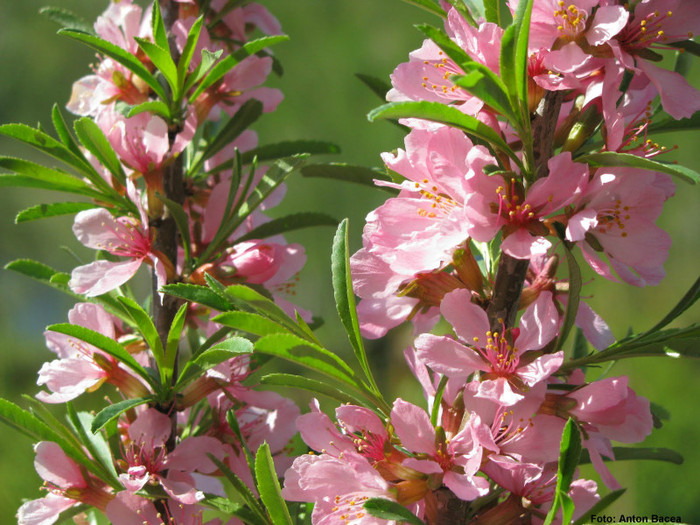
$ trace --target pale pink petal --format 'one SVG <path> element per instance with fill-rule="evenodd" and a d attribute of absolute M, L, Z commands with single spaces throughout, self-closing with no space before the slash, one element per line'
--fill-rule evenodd
<path fill-rule="evenodd" d="M 143 525 L 144 523 L 158 523 L 161 519 L 154 506 L 149 499 L 138 496 L 127 491 L 123 491 L 118 493 L 114 499 L 110 501 L 107 505 L 105 514 L 111 523 L 122 525 Z"/>
<path fill-rule="evenodd" d="M 77 503 L 77 501 L 58 495 L 49 492 L 44 498 L 28 501 L 22 504 L 17 512 L 18 525 L 51 525 L 55 523 L 62 512 L 68 509 Z"/>
<path fill-rule="evenodd" d="M 204 499 L 204 494 L 196 489 L 194 479 L 189 474 L 178 471 L 169 471 L 166 478 L 160 478 L 161 485 L 167 494 L 177 501 L 186 505 L 196 504 Z"/>
<path fill-rule="evenodd" d="M 551 292 L 546 291 L 541 293 L 535 302 L 527 308 L 520 320 L 520 334 L 515 343 L 521 352 L 529 350 L 536 350 L 541 348 L 551 341 L 558 334 L 559 314 L 553 302 Z"/>
<path fill-rule="evenodd" d="M 171 432 L 171 423 L 170 418 L 166 415 L 153 408 L 149 408 L 139 414 L 129 427 L 128 433 L 130 438 L 139 446 L 146 445 L 153 448 L 161 446 L 166 442 Z"/>
<path fill-rule="evenodd" d="M 443 478 L 443 483 L 459 498 L 466 501 L 470 501 L 487 494 L 489 490 L 489 482 L 484 478 L 475 476 L 475 477 L 468 476 L 451 471 L 447 471 Z"/>
<path fill-rule="evenodd" d="M 638 60 L 637 65 L 649 78 L 659 92 L 664 111 L 670 115 L 675 119 L 688 118 L 692 116 L 696 111 L 700 110 L 700 92 L 692 86 L 678 73 L 658 67 L 645 60 Z"/>
<path fill-rule="evenodd" d="M 613 344 L 616 340 L 607 324 L 589 305 L 581 301 L 579 304 L 576 319 L 576 324 L 582 331 L 586 339 L 598 350 L 602 350 Z"/>
<path fill-rule="evenodd" d="M 145 466 L 141 465 L 129 467 L 126 473 L 119 474 L 119 479 L 123 486 L 130 492 L 135 492 L 141 489 L 150 479 L 150 474 Z"/>
<path fill-rule="evenodd" d="M 501 245 L 501 250 L 512 257 L 520 259 L 527 259 L 546 254 L 552 246 L 551 242 L 540 236 L 534 236 L 527 229 L 519 228 L 505 238 Z"/>
<path fill-rule="evenodd" d="M 517 374 L 527 385 L 531 387 L 549 377 L 560 368 L 563 362 L 563 350 L 553 354 L 546 354 L 541 356 L 531 363 L 518 369 Z"/>
<path fill-rule="evenodd" d="M 412 452 L 417 453 L 427 453 L 431 454 L 435 452 L 435 431 L 426 412 L 417 406 L 407 402 L 399 398 L 394 403 L 391 413 L 391 421 L 397 436 L 401 439 L 402 445 Z"/>
<path fill-rule="evenodd" d="M 34 449 L 36 454 L 34 465 L 37 472 L 42 479 L 62 489 L 77 488 L 86 488 L 87 484 L 78 466 L 73 460 L 68 457 L 58 444 L 51 442 L 43 441 L 35 445 Z"/>
<path fill-rule="evenodd" d="M 169 453 L 164 468 L 190 472 L 197 471 L 208 475 L 219 468 L 213 463 L 209 457 L 209 453 L 221 461 L 226 457 L 226 453 L 221 442 L 217 439 L 207 436 L 196 436 L 185 439 L 179 443 L 173 451 Z"/>
<path fill-rule="evenodd" d="M 593 20 L 592 25 L 586 34 L 586 39 L 591 46 L 596 46 L 604 44 L 623 29 L 627 23 L 629 16 L 629 11 L 621 6 L 602 6 L 597 9 Z"/>
<path fill-rule="evenodd" d="M 132 278 L 142 264 L 142 258 L 121 262 L 112 262 L 104 260 L 99 260 L 92 263 L 75 268 L 71 275 L 71 279 L 68 284 L 72 291 L 89 297 L 93 297 L 101 295 L 115 289 L 125 283 Z"/>
<path fill-rule="evenodd" d="M 498 404 L 506 406 L 512 406 L 522 400 L 524 396 L 515 392 L 509 382 L 503 376 L 493 380 L 485 380 L 480 383 L 475 397 L 480 398 L 488 399 Z"/>
<path fill-rule="evenodd" d="M 597 211 L 590 208 L 586 208 L 571 217 L 568 222 L 566 230 L 566 236 L 567 240 L 574 242 L 580 241 L 584 239 L 586 232 L 594 229 L 598 225 L 597 216 Z"/>
<path fill-rule="evenodd" d="M 52 394 L 41 391 L 36 395 L 37 399 L 47 403 L 61 403 L 69 401 L 94 388 L 106 379 L 107 373 L 92 361 L 84 358 L 66 358 L 42 364 L 38 374 L 37 385 L 47 385 Z"/>
<path fill-rule="evenodd" d="M 72 229 L 78 240 L 84 245 L 90 248 L 108 250 L 111 245 L 121 245 L 124 241 L 117 233 L 124 228 L 117 221 L 110 212 L 103 208 L 95 208 L 87 210 L 83 210 L 76 215 Z"/>
<path fill-rule="evenodd" d="M 416 353 L 417 357 L 434 371 L 452 377 L 466 377 L 477 370 L 487 371 L 491 368 L 479 355 L 476 351 L 469 348 L 448 337 L 429 334 L 422 334 L 415 340 Z"/>
<path fill-rule="evenodd" d="M 349 432 L 359 432 L 366 431 L 374 435 L 386 437 L 387 433 L 383 422 L 375 412 L 367 408 L 353 405 L 342 405 L 336 409 L 336 417 Z"/>
<path fill-rule="evenodd" d="M 453 327 L 456 334 L 461 340 L 471 344 L 474 342 L 474 338 L 483 339 L 490 328 L 488 318 L 486 312 L 480 307 L 471 302 L 471 291 L 464 289 L 458 289 L 449 293 L 444 296 L 440 306 L 440 311 L 445 318 Z"/>

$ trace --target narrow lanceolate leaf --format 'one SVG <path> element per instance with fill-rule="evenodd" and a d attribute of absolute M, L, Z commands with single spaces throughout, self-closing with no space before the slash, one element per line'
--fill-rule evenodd
<path fill-rule="evenodd" d="M 135 37 L 134 39 L 138 44 L 141 49 L 148 57 L 153 64 L 163 76 L 172 90 L 173 100 L 178 100 L 180 95 L 180 87 L 178 83 L 178 76 L 177 67 L 174 62 L 167 47 L 164 48 L 145 39 Z"/>
<path fill-rule="evenodd" d="M 188 176 L 192 177 L 197 175 L 204 161 L 209 158 L 229 144 L 254 122 L 259 118 L 262 113 L 262 103 L 254 99 L 250 99 L 243 104 L 235 114 L 209 142 L 202 152 L 193 162 L 189 172 Z"/>
<path fill-rule="evenodd" d="M 109 445 L 104 437 L 101 433 L 94 433 L 90 431 L 95 416 L 87 412 L 76 412 L 71 403 L 67 403 L 67 410 L 70 422 L 79 436 L 82 443 L 87 449 L 90 454 L 105 472 L 105 477 L 109 477 L 112 486 L 117 487 L 121 486 L 114 464 L 114 460 Z"/>
<path fill-rule="evenodd" d="M 251 163 L 255 158 L 259 162 L 264 162 L 302 154 L 337 154 L 341 151 L 339 146 L 330 142 L 311 140 L 300 140 L 296 141 L 285 141 L 277 143 L 263 145 L 248 151 L 241 153 L 241 163 L 245 165 Z M 231 169 L 232 165 L 230 161 L 215 168 L 210 171 L 217 171 L 220 167 L 223 169 Z"/>
<path fill-rule="evenodd" d="M 407 508 L 395 501 L 381 498 L 370 498 L 364 502 L 363 507 L 370 515 L 387 520 L 392 520 L 398 523 L 405 523 L 413 525 L 426 525 L 423 521 L 413 514 Z"/>
<path fill-rule="evenodd" d="M 115 45 L 94 35 L 71 29 L 63 29 L 58 33 L 73 39 L 84 43 L 101 53 L 115 60 L 134 73 L 144 81 L 154 92 L 162 100 L 167 101 L 167 96 L 163 88 L 157 80 L 135 56 Z"/>
<path fill-rule="evenodd" d="M 255 457 L 255 471 L 258 491 L 262 500 L 266 507 L 268 513 L 273 525 L 292 525 L 292 520 L 285 501 L 281 494 L 281 488 L 277 476 L 269 445 L 265 442 L 259 447 Z"/>
<path fill-rule="evenodd" d="M 244 331 L 254 335 L 262 336 L 277 333 L 289 333 L 288 329 L 273 321 L 256 313 L 239 311 L 233 311 L 224 313 L 212 318 L 212 321 L 235 329 L 240 331 Z"/>
<path fill-rule="evenodd" d="M 505 5 L 502 5 L 501 0 L 483 0 L 484 10 L 484 14 L 487 22 L 495 23 L 501 27 L 503 27 L 505 22 L 504 17 Z"/>
<path fill-rule="evenodd" d="M 74 123 L 74 128 L 78 138 L 85 148 L 93 154 L 110 172 L 122 185 L 126 186 L 126 176 L 119 160 L 115 152 L 103 132 L 93 120 L 87 117 L 83 117 Z"/>
<path fill-rule="evenodd" d="M 446 17 L 445 11 L 441 8 L 434 2 L 430 0 L 402 0 L 406 3 L 411 4 L 427 11 L 442 18 Z"/>
<path fill-rule="evenodd" d="M 102 194 L 80 179 L 66 172 L 46 167 L 26 160 L 9 157 L 0 157 L 0 167 L 24 177 L 18 180 L 21 184 L 16 185 L 30 186 L 34 182 L 34 187 L 77 194 L 95 198 L 100 198 Z M 8 180 L 7 185 L 11 185 L 12 179 L 4 175 Z"/>
<path fill-rule="evenodd" d="M 240 242 L 251 239 L 263 239 L 271 236 L 309 227 L 322 226 L 337 226 L 338 221 L 326 214 L 313 212 L 301 212 L 274 219 L 268 222 L 264 223 L 237 239 L 236 242 Z"/>
<path fill-rule="evenodd" d="M 232 309 L 233 304 L 206 286 L 182 283 L 164 285 L 160 290 L 170 295 L 209 307 L 219 311 L 227 311 Z"/>
<path fill-rule="evenodd" d="M 84 300 L 83 296 L 73 293 L 67 285 L 71 275 L 65 273 L 59 272 L 45 264 L 29 259 L 19 259 L 6 264 L 5 269 L 14 271 L 23 275 L 29 277 L 69 295 L 79 301 Z"/>
<path fill-rule="evenodd" d="M 45 16 L 51 20 L 57 23 L 64 29 L 72 29 L 88 33 L 94 33 L 93 26 L 87 21 L 69 10 L 57 7 L 47 7 L 40 8 L 39 13 Z"/>
<path fill-rule="evenodd" d="M 187 303 L 183 303 L 178 310 L 173 320 L 167 336 L 165 354 L 165 361 L 166 379 L 165 384 L 170 384 L 172 379 L 174 368 L 178 355 L 179 343 L 181 339 L 183 329 L 185 324 L 188 305 Z"/>
<path fill-rule="evenodd" d="M 678 120 L 668 117 L 662 118 L 650 124 L 646 130 L 650 133 L 657 133 L 681 131 L 695 130 L 700 129 L 700 112 L 696 112 L 692 117 Z"/>
<path fill-rule="evenodd" d="M 89 458 L 81 448 L 76 446 L 39 419 L 35 415 L 4 399 L 0 399 L 0 421 L 16 429 L 34 441 L 50 441 L 59 445 L 66 455 L 100 478 L 104 477 L 102 469 L 97 466 L 92 458 Z"/>
<path fill-rule="evenodd" d="M 151 100 L 131 107 L 126 116 L 130 118 L 141 113 L 147 112 L 164 117 L 166 119 L 171 119 L 171 112 L 169 107 L 165 103 L 160 100 Z"/>
<path fill-rule="evenodd" d="M 224 463 L 220 461 L 212 454 L 206 454 L 214 464 L 218 467 L 229 482 L 234 490 L 243 500 L 255 517 L 250 521 L 251 525 L 269 525 L 269 520 L 263 508 L 258 500 L 245 483 Z"/>
<path fill-rule="evenodd" d="M 25 143 L 73 167 L 84 174 L 91 173 L 95 173 L 93 168 L 89 164 L 82 156 L 77 154 L 66 146 L 49 135 L 40 130 L 31 127 L 24 124 L 5 124 L 0 127 L 0 133 Z"/>
<path fill-rule="evenodd" d="M 76 140 L 71 133 L 65 120 L 57 104 L 52 107 L 52 122 L 56 131 L 57 135 L 62 143 L 78 158 L 85 159 Z"/>
<path fill-rule="evenodd" d="M 564 321 L 560 329 L 556 348 L 561 349 L 575 323 L 580 301 L 580 293 L 582 286 L 582 280 L 580 268 L 573 254 L 565 242 L 563 243 L 567 261 L 569 277 L 569 290 L 565 316 Z"/>
<path fill-rule="evenodd" d="M 197 18 L 190 29 L 186 42 L 177 65 L 177 71 L 178 85 L 184 86 L 185 82 L 185 77 L 189 68 L 190 63 L 195 51 L 203 23 L 204 15 L 202 15 L 198 18 Z"/>
<path fill-rule="evenodd" d="M 344 391 L 338 383 L 315 379 L 293 374 L 279 373 L 273 373 L 262 376 L 259 380 L 262 385 L 289 387 L 304 390 L 317 394 L 323 395 L 342 403 L 347 403 L 356 405 L 367 406 L 367 400 L 351 392 Z"/>
<path fill-rule="evenodd" d="M 95 204 L 83 202 L 59 202 L 61 203 L 42 204 L 36 205 L 19 212 L 15 218 L 15 224 L 45 218 L 74 214 L 80 211 L 95 208 Z"/>
<path fill-rule="evenodd" d="M 272 334 L 263 337 L 254 344 L 254 351 L 284 359 L 316 371 L 353 387 L 358 387 L 359 383 L 354 377 L 353 371 L 337 356 L 324 348 L 291 334 Z"/>
<path fill-rule="evenodd" d="M 348 219 L 346 218 L 339 225 L 333 241 L 331 264 L 333 289 L 337 310 L 351 344 L 354 350 L 356 358 L 376 393 L 380 392 L 374 380 L 369 364 L 360 331 L 350 269 L 348 239 Z"/>
<path fill-rule="evenodd" d="M 289 39 L 287 35 L 273 35 L 250 41 L 245 44 L 235 52 L 223 59 L 213 67 L 189 97 L 190 104 L 205 90 L 214 84 L 222 78 L 245 58 L 262 50 L 267 47 Z"/>
<path fill-rule="evenodd" d="M 675 307 L 658 323 L 646 332 L 649 333 L 655 332 L 666 326 L 682 314 L 696 302 L 700 297 L 700 277 L 693 284 L 688 291 Z"/>
<path fill-rule="evenodd" d="M 435 43 L 447 56 L 459 66 L 462 66 L 473 61 L 471 57 L 460 47 L 442 30 L 428 24 L 421 24 L 416 27 Z"/>
<path fill-rule="evenodd" d="M 386 95 L 391 88 L 391 84 L 385 80 L 380 78 L 360 73 L 356 73 L 355 76 L 364 84 L 376 95 L 383 101 L 387 100 L 386 99 Z"/>
<path fill-rule="evenodd" d="M 167 198 L 159 193 L 156 193 L 156 197 L 163 202 L 173 218 L 178 228 L 181 239 L 181 246 L 182 246 L 185 258 L 185 268 L 189 267 L 191 256 L 191 244 L 189 222 L 189 218 L 182 205 L 174 201 Z"/>
<path fill-rule="evenodd" d="M 165 378 L 166 370 L 164 351 L 160 337 L 151 317 L 140 305 L 133 300 L 127 297 L 122 296 L 117 299 L 122 305 L 124 310 L 134 322 L 151 350 L 160 371 L 162 384 L 166 384 Z"/>
<path fill-rule="evenodd" d="M 370 186 L 375 187 L 375 180 L 391 182 L 391 179 L 383 169 L 350 165 L 342 163 L 331 163 L 327 164 L 312 164 L 305 166 L 300 170 L 303 177 L 324 178 Z"/>
<path fill-rule="evenodd" d="M 465 72 L 464 76 L 458 76 L 453 78 L 454 83 L 473 95 L 480 99 L 486 104 L 511 121 L 515 126 L 519 126 L 519 119 L 517 116 L 517 111 L 511 104 L 506 86 L 489 68 L 476 62 L 472 62 L 464 66 Z"/>
<path fill-rule="evenodd" d="M 627 490 L 625 489 L 619 489 L 602 496 L 600 500 L 583 515 L 573 523 L 576 525 L 586 525 L 591 523 L 592 517 L 594 515 L 602 515 L 604 510 L 610 506 L 615 501 Z"/>
<path fill-rule="evenodd" d="M 92 420 L 90 428 L 92 433 L 96 433 L 111 421 L 119 417 L 123 413 L 132 408 L 149 402 L 154 399 L 150 397 L 142 397 L 144 398 L 127 399 L 108 406 L 100 411 Z"/>
<path fill-rule="evenodd" d="M 155 44 L 159 46 L 163 49 L 168 49 L 168 43 L 167 32 L 158 2 L 155 2 L 153 6 L 152 21 L 152 30 L 154 37 Z"/>
<path fill-rule="evenodd" d="M 581 437 L 579 429 L 573 419 L 569 418 L 563 432 L 560 447 L 560 451 L 557 474 L 557 481 L 554 499 L 552 506 L 545 520 L 544 525 L 551 525 L 560 507 L 562 510 L 563 518 L 562 523 L 570 523 L 574 508 L 572 500 L 568 494 L 569 488 L 574 477 L 576 468 L 580 461 L 582 447 L 581 446 Z"/>
<path fill-rule="evenodd" d="M 253 349 L 253 345 L 249 340 L 236 336 L 225 340 L 218 344 L 200 353 L 193 359 L 187 362 L 183 368 L 176 385 L 174 389 L 178 389 L 190 381 L 198 377 L 207 370 L 229 359 L 231 359 L 240 355 L 252 353 Z"/>
<path fill-rule="evenodd" d="M 100 333 L 81 326 L 67 323 L 61 323 L 48 326 L 47 330 L 60 333 L 71 336 L 94 346 L 107 353 L 130 368 L 154 387 L 153 380 L 146 370 L 136 361 L 122 345 L 110 338 Z"/>
<path fill-rule="evenodd" d="M 604 152 L 585 155 L 577 158 L 574 161 L 588 164 L 595 167 L 628 167 L 644 169 L 661 172 L 679 177 L 687 182 L 694 184 L 700 182 L 700 173 L 680 165 L 663 163 L 626 153 Z"/>
<path fill-rule="evenodd" d="M 456 108 L 435 102 L 419 101 L 420 102 L 409 101 L 407 102 L 395 102 L 386 104 L 375 109 L 369 113 L 368 118 L 371 122 L 377 119 L 418 118 L 438 122 L 460 129 L 469 135 L 487 142 L 493 147 L 504 152 L 522 168 L 521 161 L 514 152 L 494 129 L 471 116 L 463 113 Z"/>
<path fill-rule="evenodd" d="M 517 92 L 523 107 L 528 108 L 528 80 L 527 67 L 529 58 L 528 53 L 529 34 L 532 9 L 534 0 L 520 0 L 517 7 L 513 23 L 516 29 L 515 63 L 515 79 L 517 88 Z"/>
<path fill-rule="evenodd" d="M 633 460 L 649 460 L 666 462 L 678 465 L 683 464 L 684 460 L 683 456 L 675 450 L 658 447 L 613 447 L 614 461 Z M 587 464 L 591 462 L 588 452 L 583 449 L 579 464 Z M 613 461 L 605 456 L 603 459 L 607 461 Z"/>

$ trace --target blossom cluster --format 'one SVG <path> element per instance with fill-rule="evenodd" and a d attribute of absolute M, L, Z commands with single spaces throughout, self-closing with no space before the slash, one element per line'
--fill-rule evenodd
<path fill-rule="evenodd" d="M 430 523 L 442 523 L 439 491 L 448 490 L 455 499 L 471 502 L 473 523 L 540 523 L 554 502 L 559 442 L 566 422 L 573 418 L 593 465 L 609 490 L 621 488 L 602 458 L 615 459 L 611 442 L 637 443 L 653 429 L 649 401 L 632 391 L 625 376 L 587 381 L 583 370 L 564 366 L 563 328 L 572 308 L 581 334 L 599 351 L 616 341 L 604 320 L 571 292 L 573 285 L 559 275 L 559 260 L 579 254 L 603 278 L 637 286 L 656 285 L 662 280 L 671 238 L 655 223 L 675 187 L 669 174 L 644 164 L 666 150 L 646 137 L 657 95 L 665 112 L 676 119 L 688 117 L 700 108 L 700 95 L 680 74 L 655 65 L 659 50 L 689 38 L 700 20 L 700 5 L 690 1 L 543 0 L 532 3 L 527 63 L 527 113 L 550 124 L 549 144 L 534 143 L 541 160 L 528 157 L 528 138 L 499 99 L 482 97 L 469 73 L 503 75 L 505 30 L 493 22 L 469 20 L 453 3 L 441 2 L 445 10 L 444 41 L 429 39 L 392 73 L 387 107 L 400 107 L 403 102 L 433 102 L 475 118 L 466 134 L 435 111 L 434 118 L 405 116 L 399 122 L 409 128 L 404 149 L 381 155 L 390 177 L 374 183 L 397 190 L 395 196 L 367 215 L 362 248 L 350 258 L 362 335 L 377 339 L 407 320 L 413 324 L 414 341 L 404 354 L 428 401 L 428 411 L 397 398 L 386 421 L 361 407 L 346 404 L 336 410 L 336 424 L 315 407 L 297 425 L 305 442 L 319 454 L 298 458 L 286 476 L 285 497 L 315 503 L 313 523 L 384 523 L 363 511 L 362 501 L 378 497 L 398 502 Z M 508 320 L 494 313 L 499 268 L 493 254 L 499 254 L 524 269 L 514 307 L 519 313 Z M 600 499 L 596 482 L 577 478 L 568 489 L 578 517 Z M 430 333 L 441 318 L 450 326 L 446 336 Z M 597 159 L 613 154 L 618 162 L 593 162 Z M 513 149 L 514 156 L 497 149 L 503 142 Z M 502 143 L 490 142 L 484 124 Z M 598 144 L 591 139 L 598 130 L 602 139 Z"/>
<path fill-rule="evenodd" d="M 49 330 L 45 333 L 47 346 L 57 358 L 42 365 L 37 383 L 45 388 L 36 397 L 44 403 L 67 403 L 108 383 L 114 387 L 117 401 L 142 400 L 117 418 L 118 453 L 107 461 L 107 477 L 85 468 L 52 441 L 37 443 L 35 467 L 45 483 L 46 497 L 24 503 L 18 511 L 18 524 L 53 524 L 63 512 L 80 504 L 101 510 L 113 524 L 202 523 L 204 494 L 225 496 L 221 468 L 227 468 L 255 491 L 245 453 L 267 442 L 281 472 L 292 462 L 286 453 L 299 410 L 293 402 L 273 392 L 256 392 L 252 381 L 244 384 L 257 365 L 247 353 L 214 362 L 181 388 L 173 402 L 157 401 L 153 383 L 137 371 L 154 367 L 156 347 L 118 307 L 117 297 L 132 294 L 126 287 L 142 266 L 150 267 L 156 291 L 169 284 L 205 285 L 210 278 L 223 287 L 242 283 L 257 287 L 292 316 L 297 309 L 310 321 L 310 314 L 289 302 L 298 272 L 305 263 L 304 247 L 287 242 L 281 234 L 259 239 L 253 230 L 271 220 L 265 213 L 284 197 L 284 184 L 279 184 L 263 203 L 250 200 L 267 168 L 253 164 L 246 174 L 235 164 L 243 153 L 257 148 L 257 134 L 247 128 L 201 161 L 194 155 L 202 142 L 211 141 L 228 117 L 235 118 L 247 102 L 256 101 L 262 112 L 273 112 L 283 97 L 279 90 L 262 86 L 272 71 L 274 58 L 268 51 L 243 54 L 244 44 L 254 37 L 282 35 L 279 23 L 262 5 L 251 3 L 231 9 L 224 0 L 215 0 L 203 11 L 192 0 L 172 4 L 175 14 L 169 27 L 176 55 L 191 54 L 183 78 L 202 79 L 217 58 L 237 56 L 235 64 L 201 88 L 193 82 L 181 103 L 165 114 L 152 86 L 125 64 L 125 53 L 149 72 L 163 66 L 143 51 L 159 44 L 153 6 L 145 9 L 130 0 L 112 1 L 93 26 L 103 48 L 118 47 L 116 54 L 100 54 L 91 74 L 75 82 L 67 109 L 77 116 L 91 119 L 113 152 L 115 164 L 107 165 L 89 149 L 78 151 L 99 176 L 98 183 L 84 182 L 89 191 L 105 188 L 122 199 L 115 206 L 97 199 L 76 215 L 72 231 L 82 244 L 99 252 L 95 261 L 74 268 L 66 286 L 91 302 L 80 302 L 67 314 L 70 326 L 114 342 L 122 351 L 116 355 L 77 336 Z M 220 342 L 227 332 L 210 319 L 216 312 L 205 304 L 189 303 L 183 310 L 182 328 L 192 333 L 198 346 L 212 336 L 212 343 Z M 179 232 L 176 250 L 166 254 L 161 223 L 180 210 L 187 230 Z M 169 169 L 188 170 L 179 183 L 182 200 L 174 205 L 167 201 Z M 250 209 L 231 225 L 231 215 L 247 203 Z M 96 451 L 89 450 L 90 461 L 97 462 Z M 162 290 L 154 297 L 165 299 Z M 238 427 L 228 424 L 232 416 Z"/>

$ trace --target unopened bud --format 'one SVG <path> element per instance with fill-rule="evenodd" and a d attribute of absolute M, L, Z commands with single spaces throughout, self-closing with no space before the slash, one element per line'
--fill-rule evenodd
<path fill-rule="evenodd" d="M 455 251 L 453 255 L 453 265 L 460 280 L 465 284 L 467 288 L 483 296 L 484 279 L 478 264 L 470 249 L 468 248 L 460 248 Z"/>

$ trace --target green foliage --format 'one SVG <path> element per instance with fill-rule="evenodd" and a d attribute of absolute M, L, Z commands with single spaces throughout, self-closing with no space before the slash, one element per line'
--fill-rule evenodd
<path fill-rule="evenodd" d="M 292 520 L 285 501 L 282 497 L 281 490 L 270 451 L 270 447 L 267 443 L 263 443 L 258 449 L 255 458 L 255 475 L 257 483 L 257 488 L 263 503 L 264 503 L 270 518 L 273 525 L 292 525 Z"/>
<path fill-rule="evenodd" d="M 110 405 L 101 410 L 92 420 L 89 427 L 92 434 L 96 435 L 106 425 L 110 422 L 115 420 L 123 413 L 137 406 L 154 401 L 152 397 L 145 397 L 143 398 L 126 399 Z"/>
<path fill-rule="evenodd" d="M 21 211 L 17 215 L 15 219 L 15 224 L 46 218 L 65 215 L 70 215 L 84 210 L 96 208 L 95 204 L 80 202 L 59 202 L 61 203 L 42 204 L 36 205 Z"/>
<path fill-rule="evenodd" d="M 553 504 L 544 522 L 544 525 L 551 525 L 559 509 L 561 508 L 563 515 L 562 523 L 570 523 L 574 509 L 574 504 L 568 492 L 581 456 L 581 434 L 574 420 L 570 418 L 565 427 L 562 436 L 560 447 L 560 453 L 557 472 L 557 481 L 555 491 Z"/>
<path fill-rule="evenodd" d="M 577 162 L 584 163 L 594 167 L 629 167 L 650 170 L 665 173 L 676 176 L 687 182 L 694 184 L 700 181 L 700 173 L 681 165 L 663 163 L 634 155 L 626 153 L 606 152 L 601 152 L 580 156 L 573 160 Z"/>
<path fill-rule="evenodd" d="M 405 507 L 397 502 L 381 498 L 369 498 L 363 505 L 364 509 L 373 516 L 388 520 L 393 520 L 399 523 L 407 523 L 413 525 L 425 525 L 424 522 L 413 514 Z"/>

